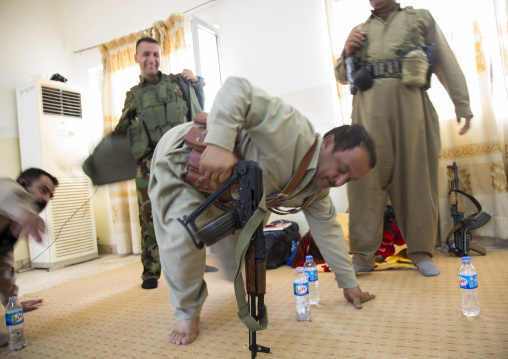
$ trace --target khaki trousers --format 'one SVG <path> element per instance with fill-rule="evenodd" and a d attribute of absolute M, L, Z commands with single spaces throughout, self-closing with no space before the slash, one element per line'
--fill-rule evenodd
<path fill-rule="evenodd" d="M 441 149 L 440 145 L 439 124 L 436 113 L 425 91 L 418 88 L 404 86 L 398 79 L 389 79 L 381 84 L 376 79 L 373 88 L 355 98 L 353 122 L 364 125 L 375 141 L 378 158 L 378 164 L 369 174 L 354 182 L 348 184 L 348 193 L 350 209 L 350 252 L 353 256 L 353 263 L 360 265 L 373 266 L 375 261 L 374 254 L 379 248 L 382 240 L 383 216 L 387 200 L 390 199 L 402 235 L 407 244 L 409 258 L 415 263 L 424 260 L 430 260 L 434 254 L 438 222 L 438 158 Z"/>

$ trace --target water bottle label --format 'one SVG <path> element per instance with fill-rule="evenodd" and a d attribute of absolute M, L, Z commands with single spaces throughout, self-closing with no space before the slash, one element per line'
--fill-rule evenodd
<path fill-rule="evenodd" d="M 294 294 L 297 296 L 304 296 L 308 294 L 309 292 L 309 287 L 308 283 L 293 283 L 294 285 Z"/>
<path fill-rule="evenodd" d="M 464 289 L 474 289 L 478 287 L 478 283 L 477 276 L 475 273 L 475 275 L 467 276 L 463 275 L 459 275 L 460 287 Z"/>
<path fill-rule="evenodd" d="M 10 326 L 17 325 L 23 323 L 24 320 L 23 313 L 22 309 L 19 310 L 15 312 L 10 312 L 5 314 L 7 327 L 8 326 Z"/>
<path fill-rule="evenodd" d="M 318 280 L 317 270 L 315 269 L 313 270 L 307 270 L 305 271 L 308 275 L 309 278 L 308 279 L 309 282 L 313 282 Z"/>

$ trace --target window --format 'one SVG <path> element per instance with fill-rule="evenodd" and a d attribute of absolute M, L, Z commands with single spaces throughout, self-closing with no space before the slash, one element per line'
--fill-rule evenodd
<path fill-rule="evenodd" d="M 206 98 L 204 111 L 209 112 L 215 97 L 222 84 L 220 69 L 218 41 L 218 29 L 195 17 L 191 21 L 192 35 L 194 46 L 194 53 L 196 69 L 196 74 L 204 78 L 206 85 L 204 88 L 205 98 Z"/>

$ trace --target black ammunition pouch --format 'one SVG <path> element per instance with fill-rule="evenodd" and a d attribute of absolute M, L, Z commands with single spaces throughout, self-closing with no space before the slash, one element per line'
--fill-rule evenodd
<path fill-rule="evenodd" d="M 371 74 L 374 79 L 381 78 L 401 78 L 401 61 L 397 59 L 391 60 L 381 60 L 376 62 L 368 63 L 365 66 L 366 68 Z"/>
<path fill-rule="evenodd" d="M 359 70 L 353 72 L 352 74 L 354 81 L 355 86 L 361 91 L 365 91 L 371 88 L 373 84 L 373 79 L 372 75 L 367 69 L 365 66 L 361 65 L 359 69 Z"/>

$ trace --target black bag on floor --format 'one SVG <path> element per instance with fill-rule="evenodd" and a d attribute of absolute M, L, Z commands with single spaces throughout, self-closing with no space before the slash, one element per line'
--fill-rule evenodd
<path fill-rule="evenodd" d="M 266 267 L 268 269 L 275 269 L 287 262 L 291 255 L 291 251 L 293 240 L 297 243 L 300 240 L 299 227 L 296 222 L 279 220 L 271 223 L 264 228 L 264 235 L 266 239 L 267 250 Z"/>

